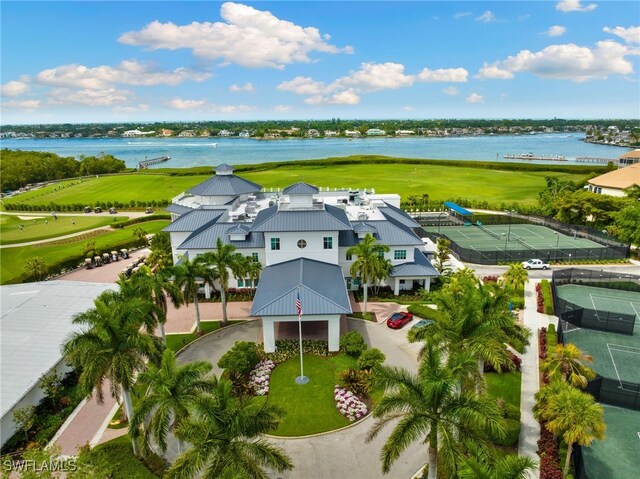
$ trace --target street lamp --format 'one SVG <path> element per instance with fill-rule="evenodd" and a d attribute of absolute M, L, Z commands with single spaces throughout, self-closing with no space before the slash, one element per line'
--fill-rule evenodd
<path fill-rule="evenodd" d="M 506 233 L 502 233 L 502 236 L 505 237 L 505 243 L 504 248 L 506 252 L 507 246 L 508 237 Z"/>
<path fill-rule="evenodd" d="M 555 232 L 553 233 L 557 236 L 556 249 L 558 249 L 559 243 L 559 233 L 557 232 Z"/>

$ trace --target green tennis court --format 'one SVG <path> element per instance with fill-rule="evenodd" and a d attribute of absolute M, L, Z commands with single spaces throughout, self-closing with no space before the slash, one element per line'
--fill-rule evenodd
<path fill-rule="evenodd" d="M 532 249 L 550 251 L 568 249 L 601 249 L 605 247 L 588 239 L 564 235 L 544 226 L 528 224 L 524 225 L 481 225 L 459 226 L 436 226 L 424 227 L 425 231 L 444 234 L 452 241 L 464 248 L 475 249 L 479 251 L 514 250 Z"/>
<path fill-rule="evenodd" d="M 602 377 L 629 382 L 640 383 L 640 335 L 637 330 L 633 336 L 574 327 L 564 322 L 567 328 L 564 335 L 565 342 L 574 344 L 587 354 L 593 356 L 593 363 L 589 366 Z"/>
<path fill-rule="evenodd" d="M 629 479 L 635 479 L 639 478 L 640 462 L 640 411 L 628 409 L 603 404 L 604 409 L 605 421 L 607 425 L 606 437 L 604 441 L 596 441 L 589 447 L 582 448 L 585 471 L 588 477 L 595 479 L 602 478 Z"/>
<path fill-rule="evenodd" d="M 640 319 L 640 293 L 632 291 L 616 290 L 587 286 L 569 284 L 556 287 L 556 293 L 559 298 L 563 299 L 583 308 L 595 310 L 596 312 L 610 312 L 622 314 L 633 315 Z"/>

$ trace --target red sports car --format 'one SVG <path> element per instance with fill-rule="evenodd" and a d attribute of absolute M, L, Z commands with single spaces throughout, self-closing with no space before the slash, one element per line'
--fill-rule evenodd
<path fill-rule="evenodd" d="M 386 321 L 388 327 L 394 329 L 399 329 L 413 319 L 413 314 L 406 312 L 398 312 L 392 314 Z"/>

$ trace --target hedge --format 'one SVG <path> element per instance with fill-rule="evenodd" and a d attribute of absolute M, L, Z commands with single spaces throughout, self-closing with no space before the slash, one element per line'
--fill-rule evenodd
<path fill-rule="evenodd" d="M 442 317 L 442 313 L 435 309 L 429 307 L 425 305 L 417 304 L 413 304 L 408 307 L 408 311 L 414 315 L 424 319 L 428 319 L 436 321 L 440 320 Z"/>
<path fill-rule="evenodd" d="M 119 228 L 123 228 L 131 225 L 150 221 L 161 220 L 171 220 L 171 214 L 160 213 L 162 214 L 157 214 L 146 216 L 134 218 L 125 221 L 110 225 L 112 229 Z"/>
<path fill-rule="evenodd" d="M 540 290 L 542 294 L 544 305 L 544 314 L 550 315 L 554 315 L 554 310 L 553 297 L 551 289 L 551 283 L 547 280 L 542 280 L 540 283 Z"/>

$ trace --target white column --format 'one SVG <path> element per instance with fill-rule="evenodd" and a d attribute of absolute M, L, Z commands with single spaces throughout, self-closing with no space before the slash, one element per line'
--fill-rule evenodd
<path fill-rule="evenodd" d="M 207 283 L 204 284 L 205 296 L 208 299 L 212 298 L 211 297 L 211 288 L 209 284 Z"/>
<path fill-rule="evenodd" d="M 429 292 L 430 291 L 431 279 L 433 279 L 429 277 L 424 280 L 424 287 L 425 291 Z"/>
<path fill-rule="evenodd" d="M 272 319 L 262 317 L 263 327 L 263 339 L 264 351 L 268 353 L 274 352 L 276 351 L 275 336 L 275 321 Z"/>
<path fill-rule="evenodd" d="M 399 289 L 400 279 L 397 277 L 395 277 L 394 280 L 394 295 L 398 296 L 399 294 Z"/>
<path fill-rule="evenodd" d="M 339 350 L 340 334 L 340 317 L 336 316 L 328 319 L 328 350 L 332 352 Z"/>

